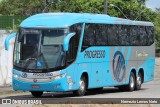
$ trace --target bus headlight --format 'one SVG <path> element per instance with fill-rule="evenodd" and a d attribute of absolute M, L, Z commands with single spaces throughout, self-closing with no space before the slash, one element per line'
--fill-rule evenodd
<path fill-rule="evenodd" d="M 14 79 L 15 78 L 19 78 L 20 77 L 16 74 L 13 74 Z"/>
<path fill-rule="evenodd" d="M 66 73 L 59 75 L 53 77 L 54 81 L 55 80 L 65 77 L 67 75 L 67 71 Z"/>

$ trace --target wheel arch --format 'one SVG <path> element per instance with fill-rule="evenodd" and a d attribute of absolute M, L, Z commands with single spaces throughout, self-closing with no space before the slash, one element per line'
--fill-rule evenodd
<path fill-rule="evenodd" d="M 85 77 L 87 83 L 87 87 L 88 89 L 89 81 L 89 77 L 87 72 L 84 72 L 82 73 L 80 78 L 83 77 Z"/>

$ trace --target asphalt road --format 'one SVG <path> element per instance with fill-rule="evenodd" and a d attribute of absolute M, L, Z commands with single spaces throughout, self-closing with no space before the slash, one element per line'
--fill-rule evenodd
<path fill-rule="evenodd" d="M 124 92 L 120 91 L 116 88 L 112 87 L 105 87 L 102 92 L 90 92 L 86 94 L 88 95 L 81 97 L 79 97 L 73 96 L 72 92 L 58 93 L 44 93 L 42 97 L 41 96 L 42 101 L 43 99 L 47 100 L 45 99 L 51 99 L 49 100 L 56 98 L 160 98 L 160 58 L 158 59 L 156 59 L 155 72 L 155 77 L 153 81 L 146 83 L 145 82 L 142 86 L 142 89 L 138 91 L 128 92 Z M 22 95 L 18 95 L 6 96 L 2 98 L 9 98 L 14 99 L 18 98 L 33 99 L 38 99 L 33 97 L 29 94 L 31 93 L 27 93 Z"/>

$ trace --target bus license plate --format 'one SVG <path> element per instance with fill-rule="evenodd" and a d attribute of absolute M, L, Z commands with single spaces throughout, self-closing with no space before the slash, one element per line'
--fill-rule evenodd
<path fill-rule="evenodd" d="M 38 85 L 33 85 L 30 87 L 35 88 L 40 88 L 40 86 Z"/>

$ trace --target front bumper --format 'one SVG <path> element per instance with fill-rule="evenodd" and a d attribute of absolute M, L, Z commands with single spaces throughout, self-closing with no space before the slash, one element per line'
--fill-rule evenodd
<path fill-rule="evenodd" d="M 13 90 L 17 90 L 30 91 L 48 91 L 52 92 L 63 91 L 69 91 L 69 85 L 67 81 L 67 73 L 64 71 L 59 71 L 47 73 L 25 73 L 17 70 L 13 70 L 13 74 L 12 83 Z M 63 75 L 64 74 L 66 75 Z"/>
<path fill-rule="evenodd" d="M 67 82 L 66 77 L 63 77 L 63 78 L 56 80 L 55 80 L 51 82 L 36 82 L 38 83 L 32 82 L 27 82 L 21 81 L 15 78 L 13 78 L 13 83 L 12 81 L 13 85 L 13 90 L 17 90 L 30 91 L 44 91 L 55 92 L 64 91 L 68 91 L 68 86 Z M 33 86 L 39 86 L 39 88 L 33 88 Z"/>

